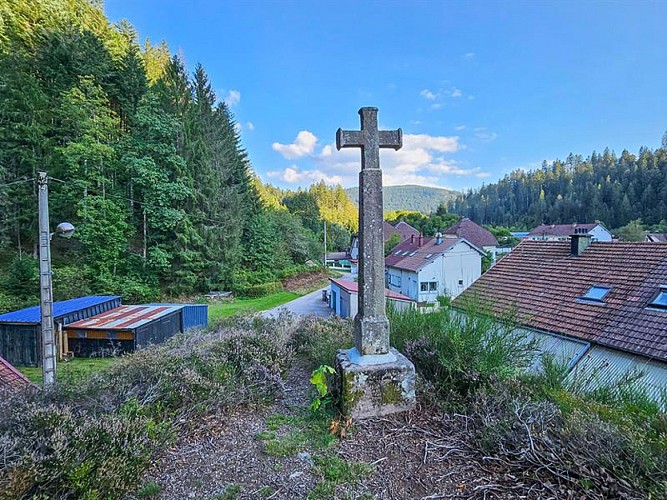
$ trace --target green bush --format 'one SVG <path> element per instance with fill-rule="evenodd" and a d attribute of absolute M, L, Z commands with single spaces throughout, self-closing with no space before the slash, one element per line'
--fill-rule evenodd
<path fill-rule="evenodd" d="M 241 295 L 252 298 L 261 297 L 273 294 L 279 292 L 283 290 L 283 286 L 281 282 L 276 281 L 266 283 L 257 285 L 253 285 L 249 287 L 242 292 Z"/>
<path fill-rule="evenodd" d="M 346 349 L 353 346 L 352 321 L 336 317 L 324 320 L 311 317 L 302 319 L 295 332 L 294 343 L 296 349 L 308 362 L 311 369 L 324 365 L 334 365 L 336 353 L 339 349 Z"/>
<path fill-rule="evenodd" d="M 528 334 L 516 328 L 512 315 L 495 318 L 477 304 L 472 303 L 462 312 L 447 307 L 431 313 L 423 313 L 413 309 L 403 311 L 389 310 L 392 345 L 401 350 L 412 360 L 421 376 L 434 385 L 440 395 L 451 395 L 450 400 L 455 401 L 457 396 L 467 396 L 478 387 L 499 379 L 509 378 L 520 373 L 528 367 L 537 351 L 537 344 L 530 339 Z"/>

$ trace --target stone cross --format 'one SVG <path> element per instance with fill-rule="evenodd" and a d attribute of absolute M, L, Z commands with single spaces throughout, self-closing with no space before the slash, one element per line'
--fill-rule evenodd
<path fill-rule="evenodd" d="M 338 129 L 336 136 L 336 144 L 338 151 L 342 148 L 361 148 L 361 170 L 359 176 L 359 302 L 358 314 L 355 318 L 355 346 L 359 355 L 389 355 L 390 350 L 389 337 L 389 323 L 386 316 L 385 298 L 382 173 L 380 168 L 379 155 L 379 148 L 390 148 L 398 151 L 402 146 L 402 130 L 379 131 L 377 121 L 378 108 L 365 107 L 358 110 L 361 117 L 361 131 L 349 131 Z"/>

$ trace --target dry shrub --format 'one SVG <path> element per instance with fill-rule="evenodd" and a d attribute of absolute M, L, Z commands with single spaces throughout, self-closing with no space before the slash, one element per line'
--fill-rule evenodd
<path fill-rule="evenodd" d="M 527 483 L 527 490 L 538 483 L 543 493 L 559 498 L 648 498 L 664 498 L 667 493 L 667 473 L 664 468 L 666 447 L 647 449 L 643 436 L 629 429 L 601 419 L 593 412 L 577 409 L 566 414 L 555 404 L 546 400 L 535 400 L 516 383 L 510 384 L 505 383 L 478 390 L 470 401 L 470 415 L 476 426 L 476 438 L 488 461 L 508 467 L 511 473 Z"/>
<path fill-rule="evenodd" d="M 63 497 L 88 498 L 118 498 L 134 490 L 141 474 L 159 448 L 166 445 L 182 425 L 194 425 L 200 415 L 223 411 L 239 405 L 261 404 L 280 395 L 283 388 L 281 374 L 292 360 L 293 352 L 290 340 L 295 326 L 279 320 L 241 319 L 227 322 L 216 332 L 189 332 L 161 345 L 148 348 L 128 356 L 107 370 L 75 385 L 62 384 L 51 391 L 41 391 L 33 388 L 5 395 L 0 402 L 0 498 Z"/>

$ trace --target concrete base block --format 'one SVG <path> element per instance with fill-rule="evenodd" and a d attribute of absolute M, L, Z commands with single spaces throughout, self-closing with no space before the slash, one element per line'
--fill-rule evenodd
<path fill-rule="evenodd" d="M 416 375 L 414 365 L 398 351 L 392 348 L 388 354 L 378 363 L 374 362 L 374 356 L 360 356 L 355 347 L 351 349 L 339 351 L 336 357 L 336 370 L 340 381 L 339 394 L 342 413 L 354 419 L 362 419 L 380 416 L 413 409 L 416 403 L 415 384 Z"/>

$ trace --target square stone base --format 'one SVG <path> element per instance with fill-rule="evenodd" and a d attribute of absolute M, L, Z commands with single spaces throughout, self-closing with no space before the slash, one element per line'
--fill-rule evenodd
<path fill-rule="evenodd" d="M 351 349 L 338 351 L 336 358 L 336 369 L 340 382 L 339 392 L 341 411 L 344 415 L 357 419 L 364 419 L 413 409 L 416 403 L 415 384 L 415 369 L 413 364 L 399 352 L 392 348 L 388 354 L 360 356 L 355 347 Z"/>

